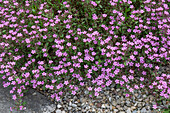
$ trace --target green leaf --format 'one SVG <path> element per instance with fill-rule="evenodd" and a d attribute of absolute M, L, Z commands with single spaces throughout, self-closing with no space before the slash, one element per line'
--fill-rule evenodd
<path fill-rule="evenodd" d="M 49 42 L 53 42 L 53 39 L 51 38 L 48 39 Z"/>

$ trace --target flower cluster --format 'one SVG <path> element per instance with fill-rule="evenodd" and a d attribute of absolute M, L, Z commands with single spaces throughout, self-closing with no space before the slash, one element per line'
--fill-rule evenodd
<path fill-rule="evenodd" d="M 163 97 L 163 99 L 168 99 L 170 92 L 169 81 L 170 76 L 168 72 L 160 75 L 157 72 L 162 65 L 167 65 L 170 60 L 169 54 L 170 46 L 170 13 L 169 9 L 170 5 L 170 0 L 165 0 L 153 1 L 149 0 L 143 1 L 123 0 L 97 1 L 90 1 L 82 0 L 78 2 L 79 6 L 75 6 L 75 1 L 64 1 L 60 3 L 53 1 L 50 3 L 45 0 L 41 1 L 30 1 L 26 0 L 25 2 L 14 0 L 0 0 L 0 18 L 1 16 L 0 25 L 0 73 L 4 81 L 3 85 L 4 87 L 13 86 L 10 92 L 12 95 L 12 99 L 20 103 L 17 107 L 21 110 L 25 109 L 24 105 L 21 101 L 26 89 L 30 86 L 36 89 L 42 88 L 44 90 L 52 90 L 56 93 L 51 94 L 51 98 L 56 99 L 58 102 L 65 93 L 64 89 L 68 89 L 71 94 L 75 95 L 84 85 L 86 81 L 91 82 L 92 86 L 86 87 L 89 92 L 95 94 L 92 96 L 98 96 L 102 88 L 110 86 L 112 84 L 116 84 L 126 89 L 126 97 L 128 97 L 136 90 L 149 89 L 152 93 L 157 92 L 158 94 L 156 98 Z M 157 109 L 157 105 L 153 105 L 153 108 Z M 80 10 L 76 8 L 80 6 Z M 136 82 L 137 80 L 141 82 Z"/>

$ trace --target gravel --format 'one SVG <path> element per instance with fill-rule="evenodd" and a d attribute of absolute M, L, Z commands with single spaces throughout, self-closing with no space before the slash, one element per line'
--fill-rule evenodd
<path fill-rule="evenodd" d="M 149 95 L 147 90 L 143 91 L 137 90 L 139 91 L 134 91 L 134 93 L 133 97 L 126 98 L 122 89 L 117 89 L 115 88 L 115 84 L 110 85 L 112 86 L 103 89 L 103 90 L 98 97 L 92 99 L 92 98 L 88 97 L 88 92 L 86 88 L 84 88 L 84 91 L 80 90 L 79 94 L 74 95 L 74 96 L 68 93 L 66 95 L 61 101 L 57 102 L 52 102 L 47 98 L 49 98 L 46 94 L 42 95 L 37 91 L 33 89 L 30 89 L 25 95 L 23 99 L 27 102 L 26 106 L 27 108 L 26 110 L 21 112 L 22 113 L 89 113 L 93 112 L 96 113 L 159 113 L 156 111 L 151 110 L 153 104 L 155 104 L 153 95 Z M 11 106 L 15 106 L 10 94 L 9 95 L 10 88 L 3 88 L 2 83 L 2 79 L 0 82 L 1 87 L 0 92 L 0 113 L 10 113 L 9 111 L 9 107 Z M 167 106 L 170 105 L 167 101 L 162 101 L 161 105 Z M 20 113 L 19 111 L 15 111 L 12 113 Z M 85 82 L 85 86 L 88 86 L 87 82 Z"/>

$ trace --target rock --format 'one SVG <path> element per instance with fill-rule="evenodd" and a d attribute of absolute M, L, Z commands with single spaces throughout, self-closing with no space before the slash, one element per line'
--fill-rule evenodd
<path fill-rule="evenodd" d="M 143 98 L 146 98 L 146 95 L 143 95 Z"/>
<path fill-rule="evenodd" d="M 126 113 L 124 111 L 120 111 L 119 113 Z"/>
<path fill-rule="evenodd" d="M 137 106 L 139 107 L 142 107 L 142 104 L 140 103 L 139 102 Z"/>
<path fill-rule="evenodd" d="M 116 101 L 112 101 L 112 105 L 116 106 L 117 104 L 117 102 Z"/>
<path fill-rule="evenodd" d="M 118 99 L 117 102 L 117 104 L 120 104 L 121 102 L 122 101 Z"/>
<path fill-rule="evenodd" d="M 99 109 L 101 107 L 101 103 L 97 103 L 96 107 L 97 106 Z"/>
<path fill-rule="evenodd" d="M 97 96 L 96 98 L 97 100 L 101 100 L 103 98 L 101 96 Z"/>
<path fill-rule="evenodd" d="M 129 106 L 130 106 L 130 101 L 126 101 L 126 105 Z"/>
<path fill-rule="evenodd" d="M 72 108 L 73 107 L 68 107 L 68 110 L 71 110 Z"/>
<path fill-rule="evenodd" d="M 100 107 L 104 109 L 105 108 L 105 104 L 101 104 L 103 105 Z"/>
<path fill-rule="evenodd" d="M 59 110 L 54 111 L 57 113 L 62 113 L 62 111 L 58 109 Z"/>
<path fill-rule="evenodd" d="M 131 112 L 132 111 L 137 108 L 134 106 L 132 106 L 131 108 Z"/>
<path fill-rule="evenodd" d="M 116 109 L 116 107 L 114 106 L 112 106 L 112 109 Z"/>
<path fill-rule="evenodd" d="M 96 111 L 93 107 L 92 110 L 92 112 L 95 112 Z"/>
<path fill-rule="evenodd" d="M 111 96 L 110 98 L 109 96 L 109 102 L 113 101 L 112 100 Z"/>
<path fill-rule="evenodd" d="M 113 84 L 112 83 L 111 88 L 115 87 L 115 84 Z"/>
<path fill-rule="evenodd" d="M 61 108 L 62 107 L 59 103 L 57 106 L 57 108 Z"/>
<path fill-rule="evenodd" d="M 87 90 L 83 92 L 86 94 L 88 94 L 90 92 Z"/>
<path fill-rule="evenodd" d="M 129 107 L 126 111 L 126 113 L 131 113 L 131 109 Z"/>
<path fill-rule="evenodd" d="M 135 108 L 138 104 L 138 102 L 137 102 L 134 104 Z"/>
<path fill-rule="evenodd" d="M 64 111 L 60 112 L 63 113 L 67 113 Z"/>
<path fill-rule="evenodd" d="M 114 112 L 118 112 L 118 109 L 114 109 Z"/>
<path fill-rule="evenodd" d="M 112 105 L 111 104 L 109 108 L 110 108 L 111 111 L 112 109 Z"/>
<path fill-rule="evenodd" d="M 72 107 L 77 107 L 77 105 L 76 104 L 72 104 Z"/>
<path fill-rule="evenodd" d="M 121 89 L 116 89 L 117 92 L 121 91 L 119 90 Z"/>
<path fill-rule="evenodd" d="M 135 110 L 131 113 L 137 113 L 137 111 Z"/>
<path fill-rule="evenodd" d="M 107 104 L 105 104 L 105 107 L 109 109 L 110 106 Z"/>
<path fill-rule="evenodd" d="M 36 92 L 35 92 L 31 95 L 35 96 L 36 94 Z"/>
<path fill-rule="evenodd" d="M 49 106 L 46 106 L 47 110 L 47 111 L 52 112 L 56 109 L 56 105 L 53 104 Z"/>
<path fill-rule="evenodd" d="M 141 111 L 141 113 L 146 113 L 147 112 L 146 108 L 142 108 Z"/>
<path fill-rule="evenodd" d="M 69 106 L 73 105 L 72 104 L 71 100 L 69 103 Z"/>

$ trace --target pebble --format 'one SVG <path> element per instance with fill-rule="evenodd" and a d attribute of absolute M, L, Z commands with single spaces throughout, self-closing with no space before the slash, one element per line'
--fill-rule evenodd
<path fill-rule="evenodd" d="M 64 111 L 60 112 L 63 113 L 67 113 Z"/>
<path fill-rule="evenodd" d="M 127 113 L 131 113 L 131 109 L 129 107 L 126 112 Z"/>
<path fill-rule="evenodd" d="M 101 108 L 105 108 L 105 106 L 106 105 L 102 104 Z"/>
<path fill-rule="evenodd" d="M 57 108 L 61 108 L 62 107 L 59 103 L 57 106 Z"/>
<path fill-rule="evenodd" d="M 68 107 L 68 110 L 71 110 L 72 108 L 73 107 Z"/>
<path fill-rule="evenodd" d="M 35 96 L 36 94 L 36 92 L 35 92 L 31 95 Z"/>
<path fill-rule="evenodd" d="M 119 110 L 118 109 L 114 109 L 114 112 L 118 112 Z"/>
<path fill-rule="evenodd" d="M 147 112 L 146 108 L 142 108 L 141 111 L 141 113 L 146 113 Z"/>
<path fill-rule="evenodd" d="M 124 111 L 120 111 L 119 113 L 126 113 Z"/>
<path fill-rule="evenodd" d="M 77 107 L 77 105 L 76 104 L 72 104 L 72 107 Z"/>
<path fill-rule="evenodd" d="M 131 113 L 137 113 L 137 111 L 135 110 Z"/>
<path fill-rule="evenodd" d="M 130 101 L 126 101 L 126 105 L 129 106 L 130 106 Z"/>
<path fill-rule="evenodd" d="M 62 111 L 58 109 L 58 110 L 55 111 L 55 113 L 62 113 Z"/>
<path fill-rule="evenodd" d="M 77 97 L 75 96 L 70 96 L 69 92 L 67 95 L 67 98 L 65 98 L 66 102 L 65 100 L 61 105 L 61 103 L 57 105 L 57 108 L 64 108 L 59 110 L 63 110 L 65 111 L 60 113 L 64 113 L 84 113 L 82 112 L 89 113 L 112 113 L 150 113 L 155 112 L 153 111 L 151 112 L 150 109 L 152 108 L 152 104 L 154 104 L 154 97 L 151 95 L 147 95 L 148 91 L 146 90 L 145 92 L 137 91 L 137 90 L 132 93 L 134 95 L 130 98 L 125 98 L 125 94 L 122 93 L 124 92 L 123 90 L 119 88 L 119 89 L 114 88 L 115 86 L 116 85 L 111 85 L 110 88 L 107 87 L 103 89 L 104 90 L 100 92 L 100 96 L 95 97 L 94 99 L 88 98 L 88 95 L 83 95 L 89 93 L 89 91 L 85 90 L 80 93 Z M 161 104 L 165 106 L 167 103 L 166 101 L 162 101 L 162 103 Z M 46 107 L 46 111 L 48 111 L 47 109 Z M 69 100 L 68 98 L 69 96 Z"/>
<path fill-rule="evenodd" d="M 100 108 L 101 107 L 101 103 L 97 103 L 97 107 Z"/>

